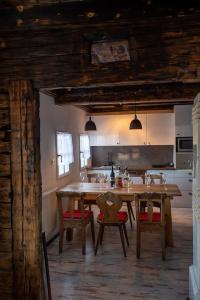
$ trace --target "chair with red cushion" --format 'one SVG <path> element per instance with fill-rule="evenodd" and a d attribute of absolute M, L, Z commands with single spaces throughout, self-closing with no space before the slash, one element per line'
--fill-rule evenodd
<path fill-rule="evenodd" d="M 85 254 L 86 242 L 86 228 L 89 223 L 91 224 L 91 228 L 93 244 L 95 247 L 95 238 L 94 221 L 93 212 L 88 210 L 84 209 L 84 193 L 72 192 L 68 194 L 68 201 L 69 199 L 68 205 L 69 209 L 65 211 L 63 211 L 62 200 L 62 193 L 57 194 L 58 201 L 59 219 L 59 253 L 61 253 L 63 248 L 63 243 L 64 231 L 70 229 L 72 229 L 71 230 L 75 228 L 80 230 L 81 234 L 82 244 L 82 254 Z M 78 209 L 75 209 L 75 203 L 76 199 L 78 202 Z"/>
<path fill-rule="evenodd" d="M 165 200 L 167 196 L 163 194 L 155 193 L 145 193 L 143 194 L 138 194 L 135 196 L 136 218 L 137 229 L 136 236 L 136 248 L 137 258 L 140 258 L 141 238 L 141 232 L 150 231 L 150 232 L 155 231 L 161 233 L 162 258 L 165 259 L 166 254 L 165 233 L 166 229 L 165 210 Z M 145 207 L 145 211 L 141 211 L 141 207 Z M 159 207 L 159 213 L 158 210 L 158 205 Z"/>
<path fill-rule="evenodd" d="M 126 223 L 128 219 L 128 217 L 127 212 L 123 211 L 118 211 L 121 209 L 122 205 L 122 201 L 119 196 L 113 193 L 109 192 L 107 192 L 107 193 L 99 195 L 96 200 L 96 202 L 101 211 L 98 216 L 97 219 L 98 224 L 99 222 L 99 231 L 96 245 L 95 250 L 95 256 L 97 253 L 99 244 L 102 244 L 104 231 L 104 227 L 107 226 L 117 226 L 119 229 L 122 244 L 124 256 L 126 257 L 126 252 L 124 240 L 124 234 L 126 239 L 127 245 L 129 245 L 129 243 L 126 228 Z"/>

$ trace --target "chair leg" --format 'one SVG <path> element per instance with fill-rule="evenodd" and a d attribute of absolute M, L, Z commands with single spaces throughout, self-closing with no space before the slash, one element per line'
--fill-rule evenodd
<path fill-rule="evenodd" d="M 132 219 L 131 213 L 130 204 L 131 203 L 127 202 L 127 208 L 130 222 L 131 228 L 132 229 L 133 228 Z"/>
<path fill-rule="evenodd" d="M 100 224 L 99 229 L 97 240 L 95 250 L 95 256 L 96 256 L 98 249 L 99 244 L 102 232 L 101 234 L 102 230 L 103 227 L 102 224 Z"/>
<path fill-rule="evenodd" d="M 73 239 L 73 229 L 71 228 L 67 228 L 66 231 L 66 241 L 72 241 Z"/>
<path fill-rule="evenodd" d="M 123 249 L 124 257 L 126 257 L 126 253 L 124 239 L 122 225 L 121 223 L 118 227 L 119 227 L 119 230 L 122 244 Z"/>
<path fill-rule="evenodd" d="M 104 225 L 102 225 L 102 227 L 100 239 L 100 245 L 102 246 L 103 239 L 104 231 Z"/>
<path fill-rule="evenodd" d="M 62 229 L 61 231 L 60 229 L 59 240 L 59 253 L 62 253 L 63 247 L 63 243 L 64 233 L 64 229 Z"/>
<path fill-rule="evenodd" d="M 140 254 L 141 244 L 141 234 L 139 229 L 137 229 L 136 236 L 136 253 L 138 260 L 140 258 Z"/>
<path fill-rule="evenodd" d="M 162 259 L 165 260 L 166 256 L 166 244 L 165 240 L 166 242 L 165 233 L 165 229 L 164 227 L 162 231 L 161 229 L 161 240 L 162 254 Z"/>
<path fill-rule="evenodd" d="M 90 223 L 91 223 L 91 232 L 92 236 L 93 246 L 95 249 L 95 234 L 94 223 L 94 219 L 93 215 L 92 215 Z"/>
<path fill-rule="evenodd" d="M 126 228 L 126 224 L 124 222 L 123 227 L 124 233 L 126 240 L 128 246 L 129 246 L 129 242 Z"/>
<path fill-rule="evenodd" d="M 85 255 L 86 251 L 86 228 L 84 225 L 81 230 L 82 245 L 82 254 Z"/>
<path fill-rule="evenodd" d="M 135 218 L 132 206 L 131 201 L 130 203 L 130 209 L 133 219 L 134 221 L 135 219 Z"/>

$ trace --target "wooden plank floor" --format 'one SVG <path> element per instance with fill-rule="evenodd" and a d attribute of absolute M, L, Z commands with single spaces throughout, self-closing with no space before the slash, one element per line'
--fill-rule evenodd
<path fill-rule="evenodd" d="M 127 250 L 127 258 L 124 259 L 119 236 L 117 229 L 107 229 L 105 232 L 103 246 L 99 251 L 96 257 L 93 254 L 90 231 L 88 227 L 87 242 L 87 254 L 82 257 L 80 243 L 76 235 L 73 242 L 65 242 L 62 255 L 58 255 L 58 239 L 53 242 L 48 248 L 51 281 L 53 300 L 61 299 L 80 300 L 96 299 L 109 300 L 115 299 L 130 300 L 185 300 L 188 296 L 188 269 L 192 262 L 192 211 L 189 209 L 183 209 L 177 208 L 173 210 L 173 224 L 175 243 L 175 248 L 167 248 L 167 258 L 164 263 L 161 258 L 161 251 L 159 235 L 147 233 L 143 234 L 142 243 L 141 259 L 137 261 L 135 253 L 135 229 L 131 230 L 128 223 L 128 233 L 130 242 L 130 246 Z"/>

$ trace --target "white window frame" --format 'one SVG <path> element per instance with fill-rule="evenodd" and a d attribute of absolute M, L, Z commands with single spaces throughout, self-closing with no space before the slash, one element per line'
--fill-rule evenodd
<path fill-rule="evenodd" d="M 89 160 L 91 159 L 91 154 L 89 140 L 89 135 L 85 134 L 80 134 L 79 139 L 79 156 L 80 166 L 80 170 L 82 170 L 90 166 Z M 81 148 L 81 138 L 85 136 L 86 138 L 87 136 L 88 141 L 89 149 L 88 147 L 89 151 L 85 150 L 87 151 L 83 151 Z M 83 155 L 84 162 L 84 164 L 82 167 L 81 162 L 81 155 Z M 85 159 L 84 157 L 85 155 L 86 157 Z"/>
<path fill-rule="evenodd" d="M 73 143 L 72 134 L 68 132 L 60 131 L 56 131 L 56 159 L 57 173 L 57 177 L 60 178 L 66 176 L 70 174 L 70 165 L 74 162 Z M 60 135 L 67 136 L 71 144 L 70 149 L 71 147 L 71 151 L 69 152 L 68 153 L 69 149 L 66 144 L 66 151 L 65 150 L 65 147 L 63 145 L 63 150 L 62 149 L 59 153 L 58 144 L 58 136 Z M 60 159 L 64 159 L 65 161 L 65 163 L 63 163 L 63 171 L 60 175 L 59 170 L 59 161 Z M 62 141 L 65 143 L 67 143 L 67 141 Z M 61 151 L 65 151 L 65 152 L 63 152 Z M 62 148 L 62 146 L 60 147 Z"/>

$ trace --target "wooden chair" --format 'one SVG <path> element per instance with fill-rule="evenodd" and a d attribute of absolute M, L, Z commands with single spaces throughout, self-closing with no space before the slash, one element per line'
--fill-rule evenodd
<path fill-rule="evenodd" d="M 137 231 L 136 232 L 136 248 L 137 258 L 140 258 L 141 238 L 141 233 L 147 231 L 151 231 L 149 232 L 155 231 L 159 232 L 161 235 L 162 257 L 164 261 L 166 254 L 166 238 L 165 234 L 166 230 L 165 209 L 165 200 L 167 196 L 163 194 L 153 193 L 145 193 L 143 194 L 138 194 L 135 196 L 136 216 Z M 140 208 L 143 203 L 144 202 L 146 203 L 146 207 L 145 211 L 141 211 Z M 154 210 L 156 209 L 155 204 L 159 205 L 160 207 L 160 212 Z"/>
<path fill-rule="evenodd" d="M 150 177 L 150 184 L 156 184 L 158 181 L 159 184 L 163 184 L 163 178 L 162 174 L 151 174 L 149 175 Z"/>
<path fill-rule="evenodd" d="M 164 182 L 163 175 L 161 174 L 149 174 L 150 184 L 150 185 L 155 184 L 163 184 Z M 144 201 L 142 204 L 141 202 L 141 211 L 145 211 L 145 208 L 146 206 Z M 155 206 L 160 208 L 160 205 L 158 203 L 154 203 L 155 205 Z"/>
<path fill-rule="evenodd" d="M 127 245 L 129 245 L 129 243 L 126 228 L 126 223 L 128 219 L 128 217 L 127 212 L 123 211 L 118 211 L 121 209 L 122 205 L 122 201 L 119 196 L 115 195 L 114 193 L 108 192 L 107 193 L 99 195 L 96 200 L 96 202 L 101 211 L 97 218 L 97 222 L 99 223 L 99 231 L 96 245 L 95 250 L 95 256 L 97 253 L 99 244 L 102 244 L 104 231 L 104 227 L 107 226 L 117 226 L 119 229 L 122 244 L 124 256 L 126 257 L 126 252 L 124 240 L 124 234 L 126 239 Z"/>
<path fill-rule="evenodd" d="M 98 182 L 98 173 L 90 173 L 92 174 L 87 174 L 88 180 L 88 182 Z"/>
<path fill-rule="evenodd" d="M 86 242 L 86 227 L 90 222 L 91 226 L 91 229 L 93 244 L 95 247 L 95 238 L 94 221 L 93 212 L 88 210 L 84 209 L 84 193 L 72 192 L 68 194 L 69 204 L 68 203 L 69 209 L 65 211 L 63 211 L 62 201 L 62 197 L 63 197 L 62 193 L 57 194 L 58 201 L 59 219 L 59 234 L 60 232 L 59 241 L 59 253 L 62 253 L 64 232 L 65 230 L 77 228 L 81 231 L 82 247 L 82 254 L 85 254 Z M 75 209 L 75 202 L 78 198 L 78 209 Z"/>

